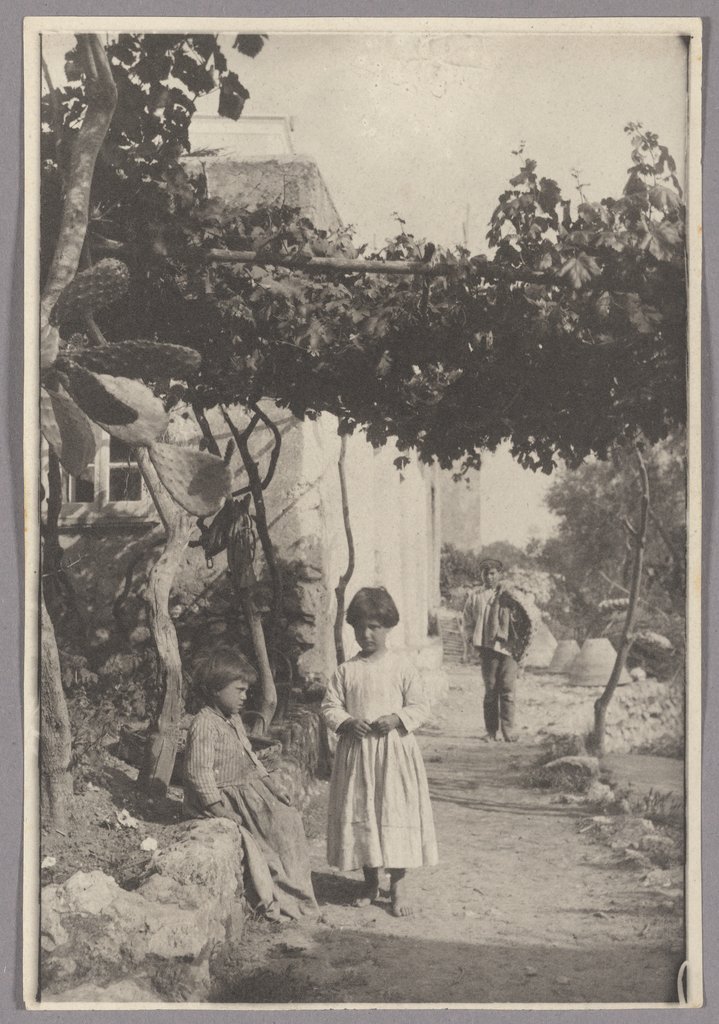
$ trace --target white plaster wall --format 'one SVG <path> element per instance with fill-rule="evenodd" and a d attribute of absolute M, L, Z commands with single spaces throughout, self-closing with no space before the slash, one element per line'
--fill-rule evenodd
<path fill-rule="evenodd" d="M 346 473 L 348 496 L 355 551 L 355 569 L 347 591 L 347 604 L 359 587 L 384 585 L 392 595 L 400 611 L 400 624 L 390 637 L 392 647 L 414 650 L 426 644 L 428 615 L 438 589 L 438 534 L 432 531 L 430 489 L 434 473 L 413 462 L 400 473 L 393 463 L 398 453 L 392 445 L 374 451 L 360 432 L 347 439 Z M 326 590 L 326 607 L 323 621 L 318 626 L 318 652 L 327 666 L 334 654 L 333 628 L 336 611 L 335 588 L 347 565 L 348 551 L 342 516 L 338 463 L 341 446 L 334 417 L 324 415 L 315 421 L 296 422 L 285 435 L 277 474 L 266 494 L 269 517 L 280 557 L 321 567 Z M 357 651 L 352 631 L 346 624 L 342 635 L 347 656 Z"/>

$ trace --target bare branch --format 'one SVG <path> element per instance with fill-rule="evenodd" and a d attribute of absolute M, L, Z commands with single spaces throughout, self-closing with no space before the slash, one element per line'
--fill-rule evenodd
<path fill-rule="evenodd" d="M 637 531 L 633 525 L 630 522 L 627 516 L 625 516 L 620 519 L 620 522 L 624 527 L 632 536 L 637 537 Z"/>
<path fill-rule="evenodd" d="M 344 663 L 345 655 L 342 633 L 344 623 L 345 597 L 347 586 L 353 575 L 355 567 L 355 548 L 350 513 L 345 466 L 346 462 L 347 435 L 343 434 L 341 440 L 340 454 L 338 461 L 338 468 L 340 484 L 343 522 L 348 550 L 348 558 L 346 571 L 340 576 L 335 592 L 337 604 L 334 627 L 335 650 L 338 664 Z"/>
<path fill-rule="evenodd" d="M 630 590 L 612 579 L 605 573 L 601 570 L 597 570 L 599 575 L 611 586 L 628 595 L 630 594 Z M 668 620 L 670 617 L 667 612 L 660 608 L 641 599 L 640 599 L 639 603 L 649 610 L 656 613 Z M 651 509 L 649 514 L 651 519 Z"/>
<path fill-rule="evenodd" d="M 219 457 L 221 455 L 219 447 L 215 439 L 205 413 L 204 409 L 199 402 L 192 402 L 192 408 L 197 421 L 202 431 L 203 437 L 205 441 L 207 450 L 211 453 Z"/>
<path fill-rule="evenodd" d="M 269 428 L 273 435 L 273 447 L 271 453 L 267 471 L 261 483 L 262 490 L 265 490 L 273 478 L 276 468 L 281 450 L 282 438 L 279 429 L 272 419 L 257 405 L 254 404 L 251 407 L 263 423 Z"/>
<path fill-rule="evenodd" d="M 274 640 L 278 617 L 282 603 L 282 578 L 273 543 L 270 535 L 261 479 L 258 467 L 249 448 L 249 437 L 264 415 L 255 407 L 255 413 L 244 431 L 240 432 L 223 404 L 219 407 L 237 445 L 248 479 L 248 490 L 252 497 L 255 513 L 255 520 L 258 534 L 272 583 L 272 598 L 270 640 Z"/>

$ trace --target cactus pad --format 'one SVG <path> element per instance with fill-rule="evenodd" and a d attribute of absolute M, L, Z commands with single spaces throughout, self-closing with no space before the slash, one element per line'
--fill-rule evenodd
<path fill-rule="evenodd" d="M 169 418 L 162 403 L 147 386 L 136 380 L 91 372 L 68 360 L 63 359 L 58 362 L 58 366 L 68 383 L 68 389 L 80 408 L 106 431 L 131 446 L 148 446 L 167 429 Z"/>
<path fill-rule="evenodd" d="M 101 347 L 89 348 L 75 354 L 74 359 L 85 368 L 98 373 L 106 373 L 148 380 L 164 380 L 172 378 L 185 378 L 198 369 L 201 359 L 200 353 L 189 347 L 152 341 L 138 340 L 128 340 Z"/>
<path fill-rule="evenodd" d="M 46 323 L 41 329 L 40 342 L 40 366 L 42 370 L 47 369 L 53 365 L 58 355 L 60 339 L 58 329 Z"/>
<path fill-rule="evenodd" d="M 149 448 L 150 458 L 161 481 L 176 502 L 192 516 L 207 516 L 215 513 L 230 493 L 232 479 L 230 470 L 219 457 L 189 447 L 164 443 L 154 443 Z"/>
<path fill-rule="evenodd" d="M 90 421 L 69 396 L 62 391 L 47 392 L 43 389 L 41 393 L 41 429 L 45 438 L 57 455 L 64 469 L 73 476 L 79 476 L 94 458 L 96 447 L 96 440 Z"/>
<path fill-rule="evenodd" d="M 93 315 L 96 311 L 112 304 L 125 294 L 129 285 L 129 271 L 125 264 L 118 260 L 108 258 L 100 261 L 92 267 L 77 273 L 74 279 L 64 288 L 50 314 L 50 324 L 55 326 L 75 320 L 84 315 Z"/>
<path fill-rule="evenodd" d="M 117 376 L 98 374 L 97 379 L 110 395 L 124 405 L 134 410 L 136 418 L 130 423 L 108 423 L 99 419 L 98 424 L 110 434 L 132 447 L 150 445 L 166 431 L 169 421 L 169 416 L 161 400 L 157 398 L 147 386 L 139 381 Z"/>
<path fill-rule="evenodd" d="M 103 385 L 100 377 L 71 361 L 61 357 L 57 361 L 57 368 L 63 374 L 67 384 L 67 389 L 80 408 L 95 422 L 115 424 L 131 424 L 137 419 L 137 411 L 117 397 Z"/>

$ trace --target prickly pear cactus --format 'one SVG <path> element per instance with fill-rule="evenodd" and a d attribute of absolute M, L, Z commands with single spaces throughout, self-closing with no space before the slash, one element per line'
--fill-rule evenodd
<path fill-rule="evenodd" d="M 100 261 L 92 267 L 77 273 L 74 279 L 62 291 L 50 315 L 50 324 L 56 326 L 79 318 L 84 315 L 93 315 L 96 311 L 112 304 L 125 294 L 129 285 L 129 271 L 125 264 L 118 260 L 108 258 Z"/>
<path fill-rule="evenodd" d="M 41 329 L 40 344 L 40 364 L 41 370 L 49 369 L 54 363 L 58 355 L 60 339 L 58 329 L 46 323 Z"/>
<path fill-rule="evenodd" d="M 131 446 L 149 446 L 166 431 L 169 421 L 169 416 L 161 400 L 156 397 L 148 387 L 139 381 L 118 376 L 98 374 L 97 379 L 110 395 L 135 411 L 136 419 L 130 424 L 118 424 L 108 423 L 98 420 L 100 426 L 108 433 Z"/>
<path fill-rule="evenodd" d="M 79 476 L 94 458 L 96 447 L 96 440 L 90 421 L 71 398 L 61 389 L 51 392 L 41 389 L 41 428 L 43 435 L 58 457 L 64 469 L 73 476 Z"/>
<path fill-rule="evenodd" d="M 61 355 L 56 362 L 56 366 L 67 389 L 71 396 L 90 419 L 98 423 L 121 424 L 132 424 L 137 418 L 137 411 L 117 397 L 114 392 L 108 390 L 103 384 L 99 376 Z"/>
<path fill-rule="evenodd" d="M 89 370 L 100 373 L 130 376 L 153 381 L 174 378 L 186 378 L 199 368 L 201 357 L 199 352 L 191 348 L 173 344 L 141 340 L 127 340 L 95 348 L 89 348 L 74 354 L 74 360 Z"/>
<path fill-rule="evenodd" d="M 161 481 L 176 502 L 190 514 L 199 517 L 211 515 L 218 510 L 230 493 L 232 480 L 230 468 L 219 457 L 188 447 L 157 442 L 148 447 L 150 458 Z"/>
<path fill-rule="evenodd" d="M 108 433 L 131 446 L 148 446 L 167 430 L 169 418 L 160 399 L 156 398 L 148 387 L 139 381 L 105 374 L 95 374 L 67 360 L 58 360 L 58 365 L 72 397 L 82 410 Z"/>

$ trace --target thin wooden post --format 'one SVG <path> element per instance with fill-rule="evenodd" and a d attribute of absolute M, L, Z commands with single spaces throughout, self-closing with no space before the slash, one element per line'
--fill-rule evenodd
<path fill-rule="evenodd" d="M 156 648 L 161 695 L 161 704 L 152 721 L 147 734 L 143 761 L 138 778 L 138 786 L 153 794 L 164 795 L 169 786 L 175 761 L 179 736 L 179 725 L 183 709 L 182 686 L 182 665 L 175 625 L 169 612 L 169 602 L 172 586 L 183 554 L 189 542 L 193 527 L 193 518 L 177 504 L 163 485 L 151 461 L 147 448 L 138 448 L 133 452 L 139 468 L 165 529 L 165 545 L 149 573 L 146 596 L 150 628 Z"/>
<path fill-rule="evenodd" d="M 633 632 L 638 608 L 648 524 L 650 495 L 648 473 L 640 450 L 635 446 L 635 454 L 638 464 L 641 492 L 639 528 L 633 531 L 635 548 L 629 599 L 622 635 L 611 675 L 604 691 L 596 701 L 594 707 L 594 724 L 591 739 L 591 748 L 599 757 L 605 753 L 605 729 L 607 709 L 616 690 L 625 667 L 627 657 L 634 639 Z"/>
<path fill-rule="evenodd" d="M 346 588 L 354 572 L 355 564 L 355 553 L 354 540 L 351 523 L 346 475 L 346 465 L 347 435 L 342 435 L 338 467 L 341 495 L 341 503 L 343 522 L 348 549 L 348 558 L 346 571 L 340 576 L 335 592 L 336 598 L 336 613 L 334 627 L 334 636 L 336 656 L 338 665 L 343 663 L 345 659 L 345 654 L 342 634 L 344 622 Z"/>

